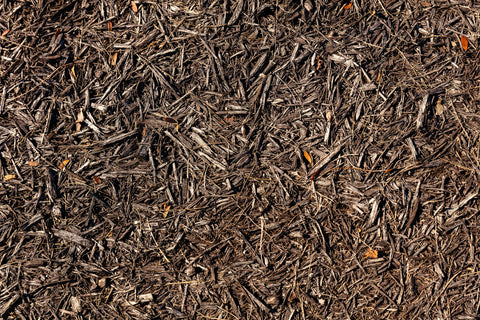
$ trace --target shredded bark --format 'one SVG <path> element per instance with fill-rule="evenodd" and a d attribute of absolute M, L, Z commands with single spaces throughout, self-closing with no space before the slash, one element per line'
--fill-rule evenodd
<path fill-rule="evenodd" d="M 129 1 L 4 1 L 0 3 L 0 318 L 9 319 L 206 319 L 479 319 L 479 218 L 480 132 L 479 5 L 470 1 L 325 1 L 321 0 Z"/>

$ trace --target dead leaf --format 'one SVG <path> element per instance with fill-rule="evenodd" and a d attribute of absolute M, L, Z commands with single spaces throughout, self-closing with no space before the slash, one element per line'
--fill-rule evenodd
<path fill-rule="evenodd" d="M 93 177 L 94 181 L 98 184 L 101 184 L 102 182 L 102 181 L 98 176 L 94 175 Z"/>
<path fill-rule="evenodd" d="M 177 120 L 174 119 L 169 117 L 165 117 L 164 120 L 165 121 L 169 123 L 176 124 L 178 123 Z"/>
<path fill-rule="evenodd" d="M 108 31 L 112 31 L 112 22 L 110 21 L 108 21 L 107 24 Z"/>
<path fill-rule="evenodd" d="M 326 116 L 327 122 L 331 122 L 332 118 L 332 112 L 329 110 L 326 111 Z"/>
<path fill-rule="evenodd" d="M 371 259 L 377 259 L 378 257 L 378 251 L 376 250 L 372 250 L 374 249 L 369 248 L 365 254 L 364 258 L 366 259 L 370 258 Z"/>
<path fill-rule="evenodd" d="M 70 161 L 69 159 L 66 159 L 57 167 L 61 170 L 63 170 L 65 167 Z"/>
<path fill-rule="evenodd" d="M 442 99 L 440 97 L 437 101 L 435 111 L 435 115 L 438 116 L 442 115 L 444 111 L 444 108 L 442 103 Z"/>
<path fill-rule="evenodd" d="M 115 53 L 111 55 L 111 65 L 114 66 L 116 65 L 117 61 L 118 53 Z"/>
<path fill-rule="evenodd" d="M 39 162 L 37 161 L 27 161 L 27 164 L 32 167 L 35 167 L 39 165 Z"/>
<path fill-rule="evenodd" d="M 138 12 L 138 8 L 135 2 L 136 1 L 131 1 L 131 6 L 133 11 L 136 13 Z"/>
<path fill-rule="evenodd" d="M 3 179 L 4 181 L 8 181 L 16 178 L 16 175 L 12 174 L 9 174 L 5 175 Z"/>
<path fill-rule="evenodd" d="M 1 36 L 4 37 L 10 32 L 10 29 L 7 29 L 3 31 Z"/>
<path fill-rule="evenodd" d="M 311 164 L 312 164 L 312 158 L 307 151 L 303 151 L 305 152 L 303 153 L 306 160 Z"/>
<path fill-rule="evenodd" d="M 352 4 L 352 2 L 350 2 L 350 3 L 344 6 L 344 10 L 349 10 L 351 8 Z"/>
<path fill-rule="evenodd" d="M 168 214 L 168 212 L 171 207 L 169 204 L 165 209 L 164 213 L 163 214 L 164 218 L 167 218 Z"/>
<path fill-rule="evenodd" d="M 462 47 L 466 52 L 468 48 L 468 41 L 467 37 L 466 37 L 462 35 L 461 37 L 461 41 Z"/>

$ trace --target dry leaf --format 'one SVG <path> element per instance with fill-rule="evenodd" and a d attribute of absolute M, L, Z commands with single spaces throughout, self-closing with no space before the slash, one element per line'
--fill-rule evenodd
<path fill-rule="evenodd" d="M 352 4 L 352 2 L 350 2 L 350 3 L 344 6 L 344 10 L 349 10 L 351 8 Z"/>
<path fill-rule="evenodd" d="M 316 71 L 318 71 L 321 67 L 323 63 L 322 59 L 320 57 L 316 57 L 317 62 Z"/>
<path fill-rule="evenodd" d="M 94 175 L 93 177 L 94 181 L 98 184 L 101 184 L 102 182 L 102 181 L 98 176 Z"/>
<path fill-rule="evenodd" d="M 116 65 L 117 61 L 118 53 L 115 53 L 111 55 L 111 65 L 114 66 Z"/>
<path fill-rule="evenodd" d="M 112 22 L 110 21 L 107 22 L 107 27 L 109 31 L 112 31 Z"/>
<path fill-rule="evenodd" d="M 167 218 L 168 214 L 168 212 L 171 207 L 169 204 L 165 209 L 165 212 L 163 214 L 164 218 Z"/>
<path fill-rule="evenodd" d="M 165 121 L 169 123 L 176 124 L 177 124 L 177 121 L 174 119 L 169 117 L 165 117 L 164 120 Z"/>
<path fill-rule="evenodd" d="M 331 122 L 332 118 L 332 112 L 329 110 L 326 111 L 326 116 L 327 122 Z"/>
<path fill-rule="evenodd" d="M 4 37 L 10 32 L 10 29 L 5 29 L 7 30 L 3 31 L 1 36 Z"/>
<path fill-rule="evenodd" d="M 136 4 L 135 1 L 131 1 L 131 6 L 133 11 L 136 13 L 138 12 L 138 9 Z"/>
<path fill-rule="evenodd" d="M 312 164 L 312 158 L 307 151 L 304 151 L 304 156 L 309 163 Z"/>
<path fill-rule="evenodd" d="M 35 167 L 39 165 L 39 162 L 37 161 L 27 161 L 27 164 L 32 167 Z"/>
<path fill-rule="evenodd" d="M 462 35 L 461 37 L 461 41 L 462 47 L 466 52 L 468 48 L 468 41 L 467 37 L 466 37 Z"/>
<path fill-rule="evenodd" d="M 378 251 L 376 250 L 372 250 L 374 249 L 369 248 L 365 254 L 364 258 L 367 259 L 367 258 L 376 259 L 378 258 Z"/>
<path fill-rule="evenodd" d="M 61 170 L 63 170 L 65 167 L 70 161 L 69 159 L 66 159 L 57 167 Z"/>
<path fill-rule="evenodd" d="M 76 78 L 75 70 L 75 66 L 72 66 L 71 71 L 71 73 L 74 79 Z"/>
<path fill-rule="evenodd" d="M 437 101 L 435 111 L 436 116 L 439 116 L 443 114 L 444 110 L 443 103 L 442 105 L 442 100 L 440 97 Z"/>
<path fill-rule="evenodd" d="M 13 174 L 9 174 L 5 175 L 3 179 L 4 181 L 8 181 L 16 178 L 17 177 Z"/>

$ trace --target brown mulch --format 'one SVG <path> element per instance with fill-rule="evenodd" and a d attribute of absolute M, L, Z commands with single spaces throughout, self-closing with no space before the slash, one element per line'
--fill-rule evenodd
<path fill-rule="evenodd" d="M 7 1 L 0 2 L 0 318 L 13 319 L 480 319 L 479 259 L 480 93 L 479 45 L 480 5 L 470 1 L 372 1 L 271 0 L 179 1 Z"/>

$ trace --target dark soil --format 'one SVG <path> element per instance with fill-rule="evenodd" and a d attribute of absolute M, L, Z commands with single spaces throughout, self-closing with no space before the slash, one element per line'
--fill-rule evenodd
<path fill-rule="evenodd" d="M 471 1 L 395 1 L 383 0 L 325 1 L 317 0 L 133 1 L 4 1 L 0 3 L 0 318 L 13 319 L 480 319 L 479 185 L 480 169 L 480 73 L 479 52 L 480 6 Z"/>

